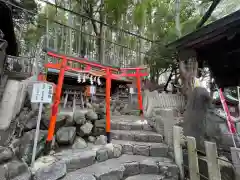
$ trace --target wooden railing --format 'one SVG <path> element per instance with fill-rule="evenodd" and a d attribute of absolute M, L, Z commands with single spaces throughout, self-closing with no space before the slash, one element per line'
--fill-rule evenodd
<path fill-rule="evenodd" d="M 184 109 L 185 105 L 185 100 L 183 96 L 176 94 L 169 94 L 159 93 L 156 91 L 150 92 L 147 90 L 145 90 L 143 94 L 143 102 L 144 112 L 145 116 L 150 117 L 151 117 L 154 110 L 157 109 L 180 109 L 178 110 Z"/>
<path fill-rule="evenodd" d="M 226 158 L 218 156 L 218 152 L 216 142 L 204 141 L 205 147 L 206 156 L 197 154 L 199 151 L 196 146 L 196 141 L 194 137 L 188 136 L 186 138 L 182 138 L 183 136 L 183 131 L 182 127 L 177 126 L 173 126 L 173 141 L 174 157 L 175 161 L 179 168 L 180 172 L 180 179 L 182 180 L 186 179 L 193 180 L 233 180 L 238 180 L 240 176 L 239 177 L 240 171 L 240 161 L 239 157 L 240 148 L 231 148 L 232 157 L 232 161 L 230 161 Z M 225 166 L 226 168 L 234 170 L 232 174 L 228 171 L 224 172 L 221 168 Z M 184 153 L 183 144 L 186 144 L 186 152 Z M 185 153 L 187 156 L 187 158 L 183 158 Z M 205 165 L 199 165 L 203 163 Z"/>

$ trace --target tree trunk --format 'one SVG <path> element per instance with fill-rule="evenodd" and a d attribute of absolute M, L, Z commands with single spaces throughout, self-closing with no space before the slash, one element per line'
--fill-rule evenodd
<path fill-rule="evenodd" d="M 194 80 L 197 75 L 198 65 L 197 61 L 194 59 L 195 60 L 188 61 L 188 68 L 186 68 L 186 66 L 183 61 L 180 61 L 179 68 L 180 72 L 180 76 L 182 83 L 181 93 L 188 99 L 189 96 L 192 92 L 194 84 Z"/>
<path fill-rule="evenodd" d="M 101 0 L 101 6 L 100 15 L 100 19 L 101 23 L 100 24 L 99 37 L 100 35 L 99 40 L 99 59 L 100 63 L 104 64 L 105 62 L 105 25 L 104 25 L 106 18 L 104 10 L 104 0 Z"/>
<path fill-rule="evenodd" d="M 175 7 L 176 13 L 175 20 L 176 28 L 178 35 L 178 37 L 181 37 L 182 35 L 181 31 L 180 18 L 180 10 L 181 12 L 180 4 L 180 0 L 176 0 L 176 9 Z"/>

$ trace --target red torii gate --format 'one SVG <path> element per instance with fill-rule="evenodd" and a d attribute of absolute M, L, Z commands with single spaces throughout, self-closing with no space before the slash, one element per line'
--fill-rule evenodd
<path fill-rule="evenodd" d="M 110 116 L 110 99 L 111 79 L 117 78 L 121 76 L 136 77 L 137 79 L 138 96 L 140 113 L 143 114 L 142 104 L 141 87 L 141 79 L 139 79 L 143 76 L 147 76 L 149 74 L 145 73 L 142 73 L 139 71 L 145 68 L 116 68 L 88 61 L 86 59 L 82 58 L 67 57 L 66 55 L 59 54 L 48 50 L 47 55 L 56 58 L 60 58 L 61 62 L 56 64 L 50 63 L 45 64 L 45 68 L 49 68 L 61 70 L 59 72 L 58 83 L 56 89 L 56 93 L 54 97 L 54 103 L 52 107 L 52 112 L 48 130 L 48 134 L 46 142 L 45 151 L 47 154 L 51 148 L 51 144 L 53 139 L 55 128 L 56 120 L 57 118 L 58 106 L 60 103 L 61 96 L 64 77 L 65 71 L 86 72 L 90 71 L 92 67 L 96 67 L 100 68 L 106 72 L 106 95 L 105 99 L 106 103 L 106 130 L 107 142 L 110 143 L 110 131 L 111 127 Z M 85 64 L 86 66 L 84 70 L 83 70 L 79 68 L 73 68 L 67 65 L 68 60 L 69 61 L 76 62 L 81 64 Z M 112 71 L 120 71 L 118 70 L 123 71 L 123 73 L 118 75 L 112 74 Z M 127 74 L 126 71 L 129 70 L 136 70 L 136 74 Z"/>
<path fill-rule="evenodd" d="M 120 68 L 120 69 L 123 73 L 119 75 L 122 76 L 131 77 L 135 77 L 137 79 L 137 83 L 136 86 L 137 84 L 138 94 L 138 101 L 140 113 L 141 117 L 143 114 L 143 106 L 142 102 L 141 85 L 141 77 L 149 76 L 147 72 L 142 73 L 141 70 L 144 70 L 148 68 L 139 67 L 135 67 L 137 68 Z M 135 71 L 135 73 L 127 73 L 128 69 L 129 70 Z"/>

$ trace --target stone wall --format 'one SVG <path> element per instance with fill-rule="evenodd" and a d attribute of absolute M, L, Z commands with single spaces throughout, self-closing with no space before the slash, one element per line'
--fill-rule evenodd
<path fill-rule="evenodd" d="M 21 111 L 24 105 L 26 99 L 28 87 L 35 80 L 34 76 L 30 78 L 25 80 L 20 82 L 21 81 L 13 80 L 8 80 L 3 96 L 1 103 L 0 112 L 0 117 L 1 121 L 0 126 L 0 145 L 6 145 L 14 132 L 16 128 L 16 126 L 19 120 L 19 118 L 17 118 Z"/>
<path fill-rule="evenodd" d="M 173 133 L 173 127 L 176 123 L 177 125 L 181 119 L 181 114 L 180 112 L 184 109 L 185 105 L 185 100 L 183 96 L 175 94 L 169 94 L 159 93 L 156 91 L 150 92 L 146 89 L 143 94 L 143 101 L 144 113 L 145 117 L 149 119 L 149 122 L 152 127 L 159 133 L 163 135 L 164 135 L 165 142 L 170 145 L 172 145 L 173 139 L 172 135 Z"/>

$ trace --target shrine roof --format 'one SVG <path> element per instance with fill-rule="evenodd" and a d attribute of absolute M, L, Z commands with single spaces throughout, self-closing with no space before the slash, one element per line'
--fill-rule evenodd
<path fill-rule="evenodd" d="M 236 86 L 240 85 L 240 63 L 239 59 L 240 55 L 240 43 L 239 45 L 240 37 L 240 10 L 223 18 L 218 20 L 195 31 L 167 45 L 166 47 L 175 48 L 178 53 L 179 59 L 186 60 L 192 57 L 196 57 L 196 58 L 199 63 L 199 67 L 202 68 L 206 64 L 209 68 L 213 78 L 218 86 L 222 88 Z"/>
<path fill-rule="evenodd" d="M 230 29 L 235 32 L 238 31 L 239 33 L 240 19 L 240 10 L 237 11 L 225 17 L 205 26 L 171 43 L 166 46 L 178 49 L 191 48 L 199 48 L 215 41 L 217 41 L 228 33 Z"/>

